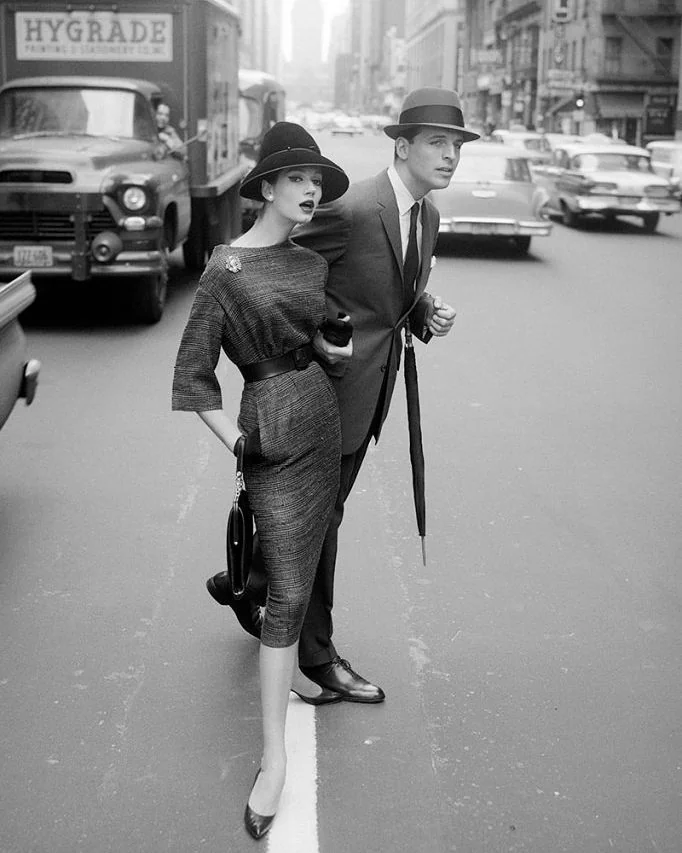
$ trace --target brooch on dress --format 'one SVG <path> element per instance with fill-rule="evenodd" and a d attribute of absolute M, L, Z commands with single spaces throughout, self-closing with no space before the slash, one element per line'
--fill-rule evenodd
<path fill-rule="evenodd" d="M 237 255 L 231 254 L 227 257 L 226 264 L 226 269 L 231 272 L 234 273 L 241 271 L 242 265 L 240 259 Z"/>

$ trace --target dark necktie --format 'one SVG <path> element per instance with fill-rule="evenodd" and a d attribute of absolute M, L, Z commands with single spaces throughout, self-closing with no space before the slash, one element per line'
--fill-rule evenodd
<path fill-rule="evenodd" d="M 414 293 L 415 283 L 419 268 L 419 257 L 417 241 L 417 222 L 420 206 L 418 202 L 415 202 L 410 211 L 410 224 L 408 242 L 404 263 L 404 285 L 406 293 L 410 296 Z"/>

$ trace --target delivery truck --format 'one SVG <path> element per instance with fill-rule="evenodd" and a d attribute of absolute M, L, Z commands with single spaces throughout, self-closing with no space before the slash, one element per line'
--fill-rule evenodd
<path fill-rule="evenodd" d="M 237 186 L 247 167 L 239 155 L 239 14 L 226 0 L 118 0 L 114 3 L 37 0 L 19 3 L 0 0 L 0 280 L 9 280 L 30 268 L 34 282 L 85 281 L 94 300 L 103 286 L 126 287 L 130 293 L 132 308 L 138 320 L 152 324 L 161 318 L 166 296 L 169 252 L 181 245 L 186 267 L 201 270 L 212 247 L 235 236 L 241 229 L 241 206 Z M 156 110 L 163 103 L 177 142 L 171 145 L 156 124 Z"/>

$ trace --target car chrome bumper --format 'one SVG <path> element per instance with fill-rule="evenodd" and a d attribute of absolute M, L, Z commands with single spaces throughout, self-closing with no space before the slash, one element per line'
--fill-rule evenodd
<path fill-rule="evenodd" d="M 439 233 L 490 236 L 502 236 L 506 237 L 523 236 L 549 236 L 553 227 L 551 222 L 543 220 L 527 220 L 453 217 L 446 217 L 440 219 Z"/>
<path fill-rule="evenodd" d="M 604 212 L 627 215 L 640 215 L 646 213 L 679 213 L 681 209 L 680 201 L 673 199 L 639 198 L 617 198 L 606 196 L 582 196 L 577 199 L 578 211 L 583 212 Z"/>
<path fill-rule="evenodd" d="M 148 251 L 122 251 L 111 263 L 105 264 L 92 262 L 87 265 L 88 278 L 101 277 L 131 277 L 160 274 L 164 269 L 166 261 L 162 253 L 157 250 Z M 72 278 L 74 270 L 72 251 L 54 248 L 52 256 L 53 262 L 51 266 L 39 267 L 31 267 L 31 274 L 34 279 L 45 277 L 65 277 Z M 16 277 L 27 270 L 14 266 L 13 250 L 6 247 L 0 247 L 0 278 Z"/>

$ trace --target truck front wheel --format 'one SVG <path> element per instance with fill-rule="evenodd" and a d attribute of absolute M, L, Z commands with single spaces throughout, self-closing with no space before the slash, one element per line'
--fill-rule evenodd
<path fill-rule="evenodd" d="M 142 323 L 149 324 L 155 324 L 161 319 L 164 309 L 166 300 L 168 276 L 167 271 L 163 273 L 144 277 L 136 284 L 133 297 L 134 301 L 134 313 L 137 320 Z"/>
<path fill-rule="evenodd" d="M 152 275 L 145 276 L 133 285 L 133 312 L 139 323 L 154 324 L 160 320 L 164 310 L 167 295 L 169 258 L 168 247 L 171 243 L 170 223 L 166 221 L 159 247 L 162 263 L 162 267 L 160 271 Z"/>

